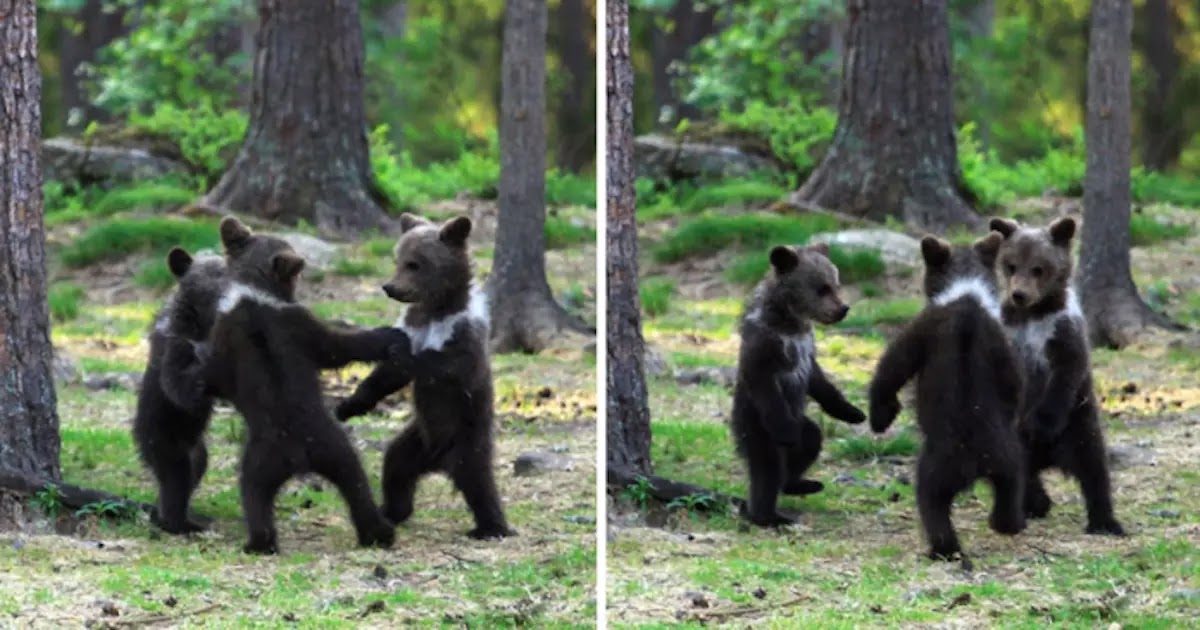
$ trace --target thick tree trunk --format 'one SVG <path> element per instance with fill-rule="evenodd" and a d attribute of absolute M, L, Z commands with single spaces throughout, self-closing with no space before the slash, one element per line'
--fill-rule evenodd
<path fill-rule="evenodd" d="M 303 219 L 326 231 L 354 233 L 379 226 L 386 221 L 371 169 L 364 108 L 364 53 L 357 1 L 335 0 L 328 2 L 286 2 L 282 0 L 260 0 L 256 53 L 249 126 L 237 159 L 205 200 L 211 206 L 291 224 Z"/>
<path fill-rule="evenodd" d="M 1144 8 L 1145 26 L 1141 42 L 1141 47 L 1151 73 L 1142 114 L 1143 148 L 1142 162 L 1145 168 L 1160 171 L 1169 169 L 1178 162 L 1186 141 L 1183 125 L 1175 110 L 1175 87 L 1180 65 L 1180 53 L 1175 43 L 1176 27 L 1176 16 L 1168 0 L 1147 0 Z"/>
<path fill-rule="evenodd" d="M 848 24 L 837 130 L 822 162 L 793 198 L 802 205 L 815 205 L 874 220 L 892 216 L 936 231 L 958 225 L 977 226 L 981 220 L 965 199 L 957 157 L 952 99 L 948 20 L 945 0 L 898 2 L 890 0 L 848 0 L 847 13 Z"/>
<path fill-rule="evenodd" d="M 90 121 L 105 122 L 109 119 L 109 113 L 92 105 L 84 88 L 84 77 L 80 75 L 81 66 L 85 63 L 95 62 L 98 51 L 115 39 L 126 34 L 128 30 L 124 23 L 125 10 L 114 3 L 97 0 L 87 0 L 73 18 L 79 21 L 82 26 L 81 30 L 64 29 L 59 42 L 60 78 L 62 83 L 63 123 L 76 131 L 85 128 Z"/>
<path fill-rule="evenodd" d="M 606 148 L 607 183 L 607 365 L 607 464 L 610 472 L 648 475 L 652 472 L 650 416 L 644 370 L 644 342 L 641 331 L 638 280 L 634 150 L 633 145 L 633 101 L 634 75 L 629 55 L 628 4 L 625 0 L 610 0 L 607 5 L 607 124 L 608 136 Z"/>
<path fill-rule="evenodd" d="M 717 2 L 704 3 L 699 6 L 692 0 L 677 0 L 668 12 L 667 21 L 672 25 L 669 33 L 658 26 L 654 26 L 653 65 L 655 114 L 657 118 L 662 116 L 664 109 L 671 110 L 670 120 L 695 117 L 700 113 L 693 107 L 682 103 L 675 84 L 681 70 L 678 66 L 686 61 L 691 48 L 716 31 Z"/>
<path fill-rule="evenodd" d="M 41 81 L 37 58 L 36 6 L 34 0 L 0 0 L 0 95 L 0 469 L 56 481 L 61 477 L 59 460 L 60 438 L 53 377 L 45 262 L 42 189 L 43 179 L 40 161 Z"/>
<path fill-rule="evenodd" d="M 593 92 L 596 66 L 588 45 L 596 28 L 584 6 L 583 0 L 562 0 L 558 10 L 559 29 L 556 44 L 558 56 L 567 75 L 567 82 L 562 99 L 557 108 L 559 140 L 556 156 L 556 163 L 561 170 L 572 172 L 579 172 L 594 160 L 596 148 L 595 116 Z"/>
<path fill-rule="evenodd" d="M 1132 8 L 1128 0 L 1093 0 L 1088 65 L 1086 139 L 1086 172 L 1084 188 L 1084 217 L 1082 229 L 1078 284 L 1093 344 L 1114 347 L 1126 346 L 1146 326 L 1169 323 L 1149 308 L 1140 298 L 1132 278 L 1130 254 L 1131 240 L 1129 227 L 1131 207 L 1130 171 L 1131 153 L 1131 48 Z"/>
<path fill-rule="evenodd" d="M 547 21 L 547 4 L 539 0 L 507 0 L 503 41 L 500 137 L 501 167 L 499 191 L 499 216 L 492 274 L 488 282 L 491 311 L 492 343 L 494 352 L 528 351 L 537 352 L 549 346 L 563 332 L 582 330 L 582 326 L 555 301 L 546 279 L 545 268 L 545 179 L 546 157 L 545 108 L 545 64 Z"/>

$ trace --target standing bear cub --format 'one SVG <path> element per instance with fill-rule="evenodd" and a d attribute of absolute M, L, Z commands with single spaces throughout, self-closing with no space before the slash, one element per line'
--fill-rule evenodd
<path fill-rule="evenodd" d="M 353 361 L 378 361 L 410 355 L 408 337 L 401 331 L 387 327 L 370 330 L 334 330 L 315 318 L 307 309 L 295 303 L 296 282 L 305 262 L 283 239 L 254 234 L 232 216 L 222 220 L 219 230 L 226 253 L 230 283 L 219 301 L 205 377 L 212 394 L 231 401 L 249 428 L 240 469 L 243 508 L 248 530 L 247 553 L 277 553 L 277 535 L 274 520 L 274 499 L 283 484 L 298 473 L 315 472 L 332 482 L 348 505 L 360 546 L 392 546 L 395 527 L 380 514 L 359 458 L 342 428 L 324 409 L 320 378 L 321 370 L 341 367 Z"/>
<path fill-rule="evenodd" d="M 918 459 L 915 489 L 919 513 L 933 560 L 949 560 L 962 551 L 949 515 L 954 498 L 981 477 L 991 482 L 994 490 L 994 504 L 990 519 L 991 528 L 1001 534 L 1017 534 L 1026 527 L 1023 507 L 1024 455 L 1017 431 L 1017 414 L 1022 385 L 1018 366 L 1000 322 L 1000 306 L 993 267 L 1002 236 L 994 232 L 970 246 L 954 246 L 929 235 L 920 242 L 925 265 L 924 291 L 929 304 L 889 345 L 878 362 L 869 390 L 871 430 L 885 433 L 901 408 L 896 394 L 912 377 L 917 377 L 917 421 L 925 439 Z"/>
<path fill-rule="evenodd" d="M 828 325 L 842 320 L 850 309 L 840 300 L 838 271 L 828 257 L 828 247 L 822 244 L 801 248 L 778 246 L 770 251 L 771 270 L 750 295 L 740 326 L 741 343 L 730 427 L 739 453 L 749 468 L 749 500 L 745 515 L 755 524 L 768 527 L 792 524 L 794 520 L 778 513 L 776 506 L 779 493 L 801 495 L 822 491 L 823 483 L 803 477 L 820 453 L 823 440 L 819 426 L 805 415 L 806 397 L 811 395 L 828 414 L 851 425 L 863 422 L 866 416 L 849 402 L 826 377 L 816 360 L 812 320 Z"/>
<path fill-rule="evenodd" d="M 1114 516 L 1106 446 L 1099 419 L 1099 407 L 1093 388 L 1086 324 L 1080 304 L 1071 283 L 1073 266 L 1070 248 L 1076 225 L 1072 218 L 1057 219 L 1045 229 L 1022 227 L 1010 220 L 993 218 L 989 227 L 1005 236 L 998 260 L 1005 287 L 1002 315 L 1010 340 L 1020 359 L 1026 382 L 1020 428 L 1029 456 L 1025 503 L 1026 514 L 1034 519 L 1047 516 L 1052 503 L 1039 476 L 1044 469 L 1057 468 L 1078 480 L 1087 507 L 1087 533 L 1123 536 L 1125 532 Z"/>
<path fill-rule="evenodd" d="M 415 411 L 412 421 L 386 449 L 383 470 L 384 513 L 398 525 L 413 515 L 415 489 L 420 478 L 437 470 L 448 474 L 474 514 L 475 528 L 468 535 L 479 540 L 516 535 L 507 523 L 492 470 L 494 442 L 493 387 L 488 353 L 489 323 L 485 294 L 472 290 L 472 267 L 466 243 L 472 226 L 468 217 L 453 218 L 440 226 L 406 213 L 400 219 L 403 233 L 395 248 L 396 274 L 383 288 L 389 298 L 409 305 L 396 325 L 410 337 L 413 355 L 412 362 L 382 362 L 335 411 L 341 421 L 370 412 L 380 400 L 412 382 Z"/>
<path fill-rule="evenodd" d="M 168 253 L 167 265 L 179 284 L 175 292 L 155 317 L 149 340 L 149 358 L 143 378 L 133 425 L 133 434 L 141 459 L 153 473 L 158 484 L 159 496 L 153 521 L 167 533 L 182 534 L 203 531 L 204 525 L 188 515 L 190 499 L 207 469 L 207 451 L 204 438 L 213 407 L 213 399 L 205 394 L 201 376 L 203 366 L 197 358 L 206 344 L 216 316 L 217 302 L 225 288 L 225 262 L 218 256 L 193 257 L 183 249 L 175 248 Z"/>

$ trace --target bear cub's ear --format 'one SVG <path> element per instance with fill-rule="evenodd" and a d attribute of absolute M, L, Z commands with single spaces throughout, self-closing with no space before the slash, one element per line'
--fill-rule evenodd
<path fill-rule="evenodd" d="M 949 243 L 932 235 L 927 235 L 921 241 L 921 249 L 923 258 L 927 266 L 933 268 L 939 267 L 945 264 L 950 260 L 951 254 L 951 247 Z"/>
<path fill-rule="evenodd" d="M 429 222 L 419 216 L 405 212 L 400 215 L 399 220 L 402 233 L 406 233 L 411 230 L 419 226 L 428 224 Z"/>
<path fill-rule="evenodd" d="M 828 244 L 823 242 L 819 242 L 805 247 L 805 250 L 819 254 L 827 258 L 830 256 L 830 248 Z"/>
<path fill-rule="evenodd" d="M 172 274 L 178 279 L 183 277 L 190 268 L 193 262 L 193 258 L 188 252 L 181 248 L 175 247 L 170 250 L 167 257 L 168 266 Z"/>
<path fill-rule="evenodd" d="M 305 260 L 295 253 L 286 251 L 274 255 L 271 260 L 272 267 L 275 273 L 280 280 L 287 281 L 297 276 L 305 268 Z"/>
<path fill-rule="evenodd" d="M 1019 224 L 1012 220 L 995 217 L 989 221 L 989 229 L 993 231 L 998 232 L 1006 239 L 1012 236 L 1019 228 Z"/>
<path fill-rule="evenodd" d="M 1004 239 L 1004 235 L 997 231 L 992 231 L 988 235 L 977 241 L 973 244 L 973 248 L 985 266 L 989 268 L 993 266 L 1000 247 Z"/>
<path fill-rule="evenodd" d="M 798 266 L 800 261 L 798 253 L 792 247 L 780 245 L 773 248 L 770 252 L 770 262 L 772 266 L 778 274 L 785 274 L 793 270 Z"/>
<path fill-rule="evenodd" d="M 1076 231 L 1076 224 L 1073 218 L 1067 217 L 1063 217 L 1051 223 L 1048 230 L 1053 243 L 1058 246 L 1063 247 L 1068 247 Z"/>
<path fill-rule="evenodd" d="M 457 217 L 444 223 L 440 229 L 439 237 L 442 242 L 453 247 L 463 247 L 466 243 L 473 225 L 468 217 Z"/>
<path fill-rule="evenodd" d="M 252 231 L 234 216 L 227 216 L 220 221 L 219 230 L 222 242 L 228 254 L 237 254 L 241 249 L 245 247 L 252 235 Z"/>

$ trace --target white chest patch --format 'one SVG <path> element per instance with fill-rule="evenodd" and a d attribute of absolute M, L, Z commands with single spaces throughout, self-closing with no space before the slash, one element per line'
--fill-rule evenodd
<path fill-rule="evenodd" d="M 221 296 L 217 306 L 218 313 L 223 314 L 229 313 L 240 303 L 245 299 L 263 305 L 275 308 L 281 308 L 289 304 L 256 288 L 241 283 L 231 283 Z"/>
<path fill-rule="evenodd" d="M 785 346 L 785 352 L 790 345 L 790 354 L 794 354 L 796 361 L 794 372 L 798 379 L 803 383 L 807 383 L 815 357 L 815 343 L 813 335 L 809 332 L 801 335 L 785 336 L 781 338 Z"/>
<path fill-rule="evenodd" d="M 946 305 L 964 297 L 973 298 L 996 322 L 1001 320 L 1001 307 L 993 289 L 988 286 L 986 282 L 979 278 L 970 277 L 955 280 L 943 291 L 933 297 L 932 301 L 939 305 Z"/>
<path fill-rule="evenodd" d="M 405 332 L 411 340 L 411 346 L 414 353 L 426 350 L 440 351 L 453 338 L 455 330 L 459 323 L 467 320 L 487 330 L 489 323 L 489 316 L 487 298 L 482 290 L 473 290 L 466 309 L 420 326 L 412 326 L 406 323 L 406 314 L 401 315 L 395 325 Z"/>
<path fill-rule="evenodd" d="M 1073 289 L 1068 289 L 1065 308 L 1042 318 L 1028 321 L 1018 325 L 1007 325 L 1006 327 L 1014 348 L 1026 361 L 1034 364 L 1040 368 L 1045 368 L 1048 364 L 1045 348 L 1048 342 L 1053 337 L 1058 324 L 1064 319 L 1072 321 L 1078 326 L 1082 326 L 1084 321 L 1083 313 L 1077 296 Z"/>

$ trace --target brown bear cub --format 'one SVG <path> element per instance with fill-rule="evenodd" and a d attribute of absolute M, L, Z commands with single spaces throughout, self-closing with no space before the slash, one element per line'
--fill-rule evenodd
<path fill-rule="evenodd" d="M 1017 416 L 1021 389 L 1020 370 L 1000 322 L 1000 307 L 993 265 L 1003 236 L 993 233 L 970 246 L 954 246 L 929 235 L 920 242 L 925 265 L 924 291 L 929 304 L 888 346 L 877 365 L 869 390 L 871 429 L 878 434 L 887 431 L 901 408 L 896 394 L 914 375 L 917 379 L 917 418 L 925 440 L 918 458 L 915 489 L 919 512 L 933 559 L 949 560 L 962 551 L 950 517 L 953 498 L 982 478 L 992 483 L 995 498 L 990 520 L 991 529 L 1002 534 L 1019 534 L 1026 526 L 1023 507 L 1024 455 L 1017 429 Z"/>
<path fill-rule="evenodd" d="M 386 327 L 370 330 L 335 330 L 325 325 L 294 300 L 297 279 L 305 263 L 284 240 L 255 234 L 233 217 L 223 219 L 219 229 L 226 252 L 229 283 L 218 304 L 218 316 L 211 335 L 211 351 L 205 375 L 210 393 L 230 401 L 244 418 L 249 430 L 240 468 L 242 501 L 248 532 L 247 553 L 277 553 L 274 500 L 282 485 L 298 473 L 313 472 L 335 484 L 348 506 L 360 546 L 391 546 L 395 527 L 380 514 L 359 458 L 341 427 L 324 408 L 319 376 L 322 369 L 339 368 L 353 361 L 378 361 L 410 355 L 408 337 L 401 331 Z"/>
<path fill-rule="evenodd" d="M 997 218 L 991 220 L 991 228 L 1006 237 L 997 258 L 1005 288 L 1002 309 L 1003 322 L 1023 369 L 1026 383 L 1020 415 L 1020 430 L 1029 455 L 1025 503 L 1026 514 L 1034 519 L 1047 516 L 1052 503 L 1038 475 L 1044 470 L 1055 467 L 1078 480 L 1087 507 L 1087 534 L 1125 535 L 1114 514 L 1105 442 L 1099 418 L 1099 407 L 1093 388 L 1086 325 L 1080 303 L 1071 285 L 1073 268 L 1070 247 L 1077 226 L 1072 218 L 1057 219 L 1046 228 L 1021 227 L 1015 222 Z"/>
<path fill-rule="evenodd" d="M 196 356 L 202 354 L 215 319 L 217 303 L 225 287 L 225 262 L 218 256 L 192 258 L 185 250 L 176 248 L 169 252 L 166 263 L 179 284 L 175 292 L 155 317 L 149 340 L 149 359 L 143 378 L 133 425 L 133 435 L 142 460 L 155 476 L 159 490 L 159 499 L 152 520 L 164 531 L 175 534 L 194 533 L 205 529 L 199 518 L 188 517 L 190 498 L 207 469 L 207 450 L 203 439 L 213 408 L 213 399 L 206 395 L 199 376 L 204 368 Z"/>
<path fill-rule="evenodd" d="M 853 425 L 865 421 L 865 415 L 848 401 L 824 374 L 816 360 L 812 320 L 828 325 L 842 320 L 850 309 L 840 300 L 838 271 L 828 257 L 828 247 L 822 244 L 801 248 L 778 246 L 770 251 L 771 270 L 750 295 L 740 325 L 741 342 L 732 411 L 731 428 L 739 455 L 745 460 L 749 471 L 749 500 L 745 512 L 750 522 L 767 527 L 792 524 L 794 520 L 778 513 L 776 506 L 779 493 L 801 495 L 822 491 L 824 484 L 803 477 L 821 451 L 822 434 L 815 422 L 805 416 L 806 397 L 811 396 L 829 415 Z"/>
<path fill-rule="evenodd" d="M 413 356 L 411 363 L 382 362 L 335 411 L 341 421 L 367 413 L 382 399 L 412 382 L 415 411 L 412 421 L 389 446 L 385 455 L 382 479 L 385 515 L 398 525 L 412 516 L 415 490 L 420 477 L 438 471 L 448 474 L 474 514 L 475 528 L 468 535 L 480 540 L 516 535 L 507 523 L 492 470 L 494 433 L 493 388 L 488 350 L 489 328 L 486 295 L 472 289 L 472 267 L 466 243 L 472 226 L 469 218 L 459 217 L 438 225 L 405 213 L 400 219 L 403 232 L 395 248 L 396 275 L 382 287 L 389 298 L 409 305 L 396 324 L 411 340 Z"/>

